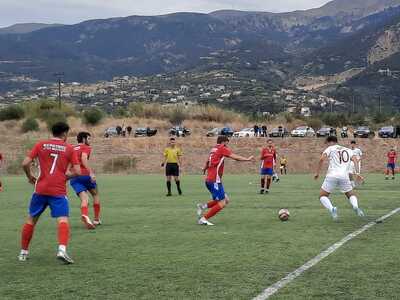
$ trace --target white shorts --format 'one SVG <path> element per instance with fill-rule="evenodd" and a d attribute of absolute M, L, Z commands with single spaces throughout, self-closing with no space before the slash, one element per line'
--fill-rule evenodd
<path fill-rule="evenodd" d="M 349 173 L 352 174 L 356 174 L 356 170 L 355 165 L 353 161 L 351 161 L 350 164 L 350 168 Z M 360 173 L 361 173 L 361 163 L 359 160 L 358 164 Z"/>
<path fill-rule="evenodd" d="M 326 177 L 322 185 L 321 189 L 329 193 L 332 193 L 337 187 L 342 193 L 346 193 L 349 192 L 353 190 L 353 187 L 351 183 L 349 178 L 348 178 L 327 177 Z"/>

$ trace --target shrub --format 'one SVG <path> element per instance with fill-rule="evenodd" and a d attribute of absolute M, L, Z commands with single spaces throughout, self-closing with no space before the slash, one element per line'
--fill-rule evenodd
<path fill-rule="evenodd" d="M 19 175 L 23 174 L 22 163 L 24 159 L 24 157 L 22 156 L 18 156 L 17 158 L 10 161 L 9 162 L 7 165 L 7 173 L 11 175 Z"/>
<path fill-rule="evenodd" d="M 130 111 L 125 107 L 120 106 L 116 108 L 113 112 L 113 116 L 117 118 L 121 118 L 130 117 Z"/>
<path fill-rule="evenodd" d="M 179 108 L 175 108 L 174 111 L 173 109 L 169 115 L 169 122 L 173 125 L 179 125 L 186 119 L 186 115 L 184 111 L 183 110 Z"/>
<path fill-rule="evenodd" d="M 25 133 L 31 131 L 38 131 L 39 129 L 39 125 L 35 118 L 27 118 L 23 123 L 21 129 L 23 133 Z"/>
<path fill-rule="evenodd" d="M 343 113 L 327 113 L 323 115 L 322 116 L 322 121 L 327 125 L 334 127 L 342 127 L 348 125 L 349 120 L 347 118 Z"/>
<path fill-rule="evenodd" d="M 53 111 L 47 115 L 44 119 L 44 120 L 46 123 L 49 130 L 51 130 L 52 127 L 55 123 L 60 122 L 66 122 L 67 120 L 65 114 L 59 111 Z"/>
<path fill-rule="evenodd" d="M 25 112 L 22 106 L 18 105 L 10 105 L 0 110 L 0 121 L 13 120 L 18 120 L 24 118 L 25 114 Z"/>
<path fill-rule="evenodd" d="M 27 116 L 34 118 L 38 118 L 44 120 L 48 118 L 50 114 L 56 111 L 63 113 L 67 117 L 72 116 L 76 116 L 76 112 L 73 106 L 66 103 L 62 103 L 61 110 L 57 101 L 47 99 L 43 99 L 38 101 L 32 102 L 26 102 L 22 104 L 24 108 Z"/>
<path fill-rule="evenodd" d="M 121 156 L 119 157 L 111 158 L 105 161 L 103 165 L 103 171 L 107 173 L 131 172 L 135 170 L 137 165 L 137 160 L 135 157 L 125 156 Z"/>
<path fill-rule="evenodd" d="M 83 114 L 83 119 L 85 124 L 92 125 L 92 126 L 95 125 L 99 124 L 102 119 L 103 119 L 104 115 L 104 114 L 100 109 L 96 108 L 92 108 L 88 110 L 86 110 Z"/>
<path fill-rule="evenodd" d="M 311 118 L 307 120 L 307 124 L 308 126 L 317 130 L 322 127 L 322 121 L 318 118 Z"/>

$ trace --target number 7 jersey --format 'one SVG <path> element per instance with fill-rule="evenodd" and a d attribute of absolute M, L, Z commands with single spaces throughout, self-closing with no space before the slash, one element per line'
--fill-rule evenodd
<path fill-rule="evenodd" d="M 351 165 L 352 158 L 354 154 L 352 150 L 342 146 L 338 145 L 334 145 L 327 148 L 323 153 L 327 155 L 329 163 L 328 171 L 326 177 L 348 178 Z"/>
<path fill-rule="evenodd" d="M 67 176 L 65 175 L 70 164 L 75 165 L 79 165 L 79 161 L 76 153 L 73 149 L 72 145 L 68 144 L 62 140 L 54 138 L 49 140 L 41 141 L 36 144 L 28 155 L 32 160 L 37 159 L 39 164 L 39 175 L 35 187 L 35 193 L 42 195 L 55 196 L 65 196 L 67 192 L 66 187 Z"/>

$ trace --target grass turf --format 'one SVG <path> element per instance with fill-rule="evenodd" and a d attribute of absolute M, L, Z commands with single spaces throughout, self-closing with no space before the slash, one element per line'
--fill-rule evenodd
<path fill-rule="evenodd" d="M 81 299 L 85 298 L 112 299 L 249 299 L 329 246 L 360 227 L 371 219 L 382 215 L 399 206 L 398 197 L 400 187 L 393 181 L 384 181 L 381 175 L 368 175 L 367 184 L 359 190 L 361 204 L 368 216 L 367 220 L 356 217 L 347 201 L 337 193 L 331 198 L 339 208 L 340 219 L 336 224 L 318 202 L 319 182 L 314 182 L 310 176 L 284 176 L 280 183 L 274 185 L 269 195 L 258 195 L 258 176 L 226 176 L 224 185 L 231 197 L 232 203 L 212 220 L 218 226 L 206 227 L 195 225 L 195 203 L 209 199 L 200 175 L 183 177 L 184 196 L 165 197 L 163 178 L 159 176 L 103 176 L 98 179 L 103 207 L 103 225 L 94 231 L 85 230 L 79 219 L 79 202 L 75 195 L 70 194 L 72 235 L 69 251 L 76 263 L 70 266 L 61 265 L 55 260 L 56 232 L 54 221 L 45 213 L 38 224 L 31 246 L 31 259 L 24 264 L 16 260 L 19 249 L 19 237 L 31 190 L 23 177 L 3 178 L 6 190 L 0 194 L 1 216 L 0 299 Z M 276 294 L 272 299 L 395 299 L 400 290 L 397 257 L 400 241 L 397 230 L 400 224 L 400 216 L 395 215 L 387 221 L 376 226 L 350 242 Z M 289 222 L 280 222 L 277 217 L 278 208 L 288 207 L 292 215 Z"/>

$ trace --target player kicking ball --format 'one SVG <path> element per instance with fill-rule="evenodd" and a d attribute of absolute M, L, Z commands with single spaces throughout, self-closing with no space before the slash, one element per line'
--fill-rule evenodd
<path fill-rule="evenodd" d="M 247 158 L 232 153 L 232 151 L 228 148 L 229 138 L 225 136 L 219 136 L 217 139 L 217 145 L 212 148 L 209 157 L 203 170 L 204 173 L 207 173 L 206 180 L 206 186 L 212 197 L 212 200 L 205 204 L 197 204 L 198 225 L 204 225 L 213 226 L 214 224 L 208 221 L 211 218 L 221 211 L 229 202 L 229 198 L 225 192 L 224 187 L 221 180 L 224 172 L 224 159 L 229 158 L 238 161 L 251 161 L 255 158 L 251 156 Z M 208 212 L 204 213 L 207 208 Z"/>
<path fill-rule="evenodd" d="M 77 139 L 78 145 L 74 146 L 74 150 L 77 154 L 80 163 L 81 175 L 70 180 L 70 184 L 78 196 L 81 200 L 81 219 L 87 229 L 95 229 L 95 226 L 101 225 L 100 214 L 100 201 L 97 187 L 95 174 L 89 164 L 89 161 L 92 149 L 90 145 L 91 139 L 90 133 L 86 132 L 78 132 Z M 93 199 L 94 221 L 92 222 L 88 215 L 89 194 Z"/>
<path fill-rule="evenodd" d="M 319 161 L 316 173 L 314 177 L 316 181 L 319 177 L 324 161 L 328 160 L 329 165 L 326 177 L 320 191 L 320 201 L 325 208 L 331 213 L 333 219 L 336 220 L 338 217 L 337 207 L 333 206 L 329 198 L 330 194 L 338 187 L 347 197 L 354 210 L 359 217 L 364 217 L 364 213 L 358 206 L 358 201 L 357 197 L 353 191 L 353 187 L 348 176 L 348 171 L 353 160 L 356 170 L 354 176 L 362 178 L 359 174 L 359 168 L 358 159 L 351 149 L 338 145 L 337 137 L 333 136 L 329 136 L 326 141 L 328 148 L 323 153 Z"/>
<path fill-rule="evenodd" d="M 35 190 L 30 203 L 28 218 L 22 229 L 21 240 L 21 250 L 18 257 L 19 261 L 25 261 L 28 259 L 29 247 L 34 231 L 36 225 L 41 215 L 49 205 L 52 217 L 57 219 L 58 227 L 58 241 L 59 245 L 56 257 L 60 260 L 67 264 L 72 264 L 73 260 L 68 255 L 66 249 L 69 239 L 69 206 L 67 197 L 66 182 L 70 177 L 80 175 L 79 161 L 75 152 L 72 146 L 66 143 L 69 127 L 64 121 L 53 125 L 52 130 L 53 138 L 51 139 L 38 142 L 23 161 L 23 168 L 30 184 L 35 185 Z M 31 168 L 32 163 L 36 158 L 39 162 L 40 174 L 38 178 L 33 175 Z"/>

